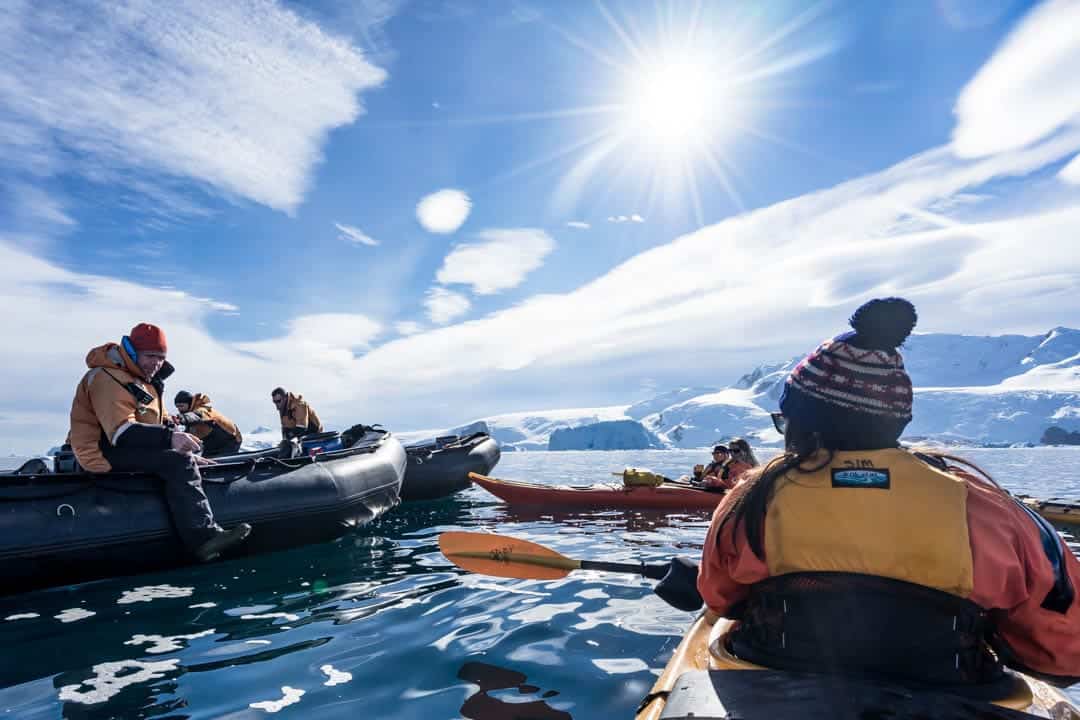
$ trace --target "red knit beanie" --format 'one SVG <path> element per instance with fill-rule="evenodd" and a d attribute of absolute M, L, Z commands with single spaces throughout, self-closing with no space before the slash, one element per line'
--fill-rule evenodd
<path fill-rule="evenodd" d="M 163 353 L 167 353 L 167 346 L 165 334 L 158 326 L 147 323 L 140 323 L 133 328 L 129 335 L 132 344 L 136 351 L 154 351 Z"/>

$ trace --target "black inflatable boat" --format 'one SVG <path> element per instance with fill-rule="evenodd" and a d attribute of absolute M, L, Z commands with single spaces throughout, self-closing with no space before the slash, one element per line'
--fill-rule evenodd
<path fill-rule="evenodd" d="M 172 528 L 169 514 L 156 477 L 135 473 L 52 472 L 41 460 L 29 462 L 16 473 L 0 475 L 0 595 L 110 576 L 133 574 L 192 563 Z M 276 450 L 217 459 L 218 465 L 203 467 L 204 487 L 219 523 L 227 527 L 243 521 L 254 526 L 250 537 L 231 555 L 261 553 L 332 539 L 383 514 L 397 504 L 407 461 L 402 445 L 386 432 L 367 432 L 349 439 L 349 447 L 282 459 Z"/>
<path fill-rule="evenodd" d="M 465 437 L 453 436 L 438 437 L 431 441 L 407 446 L 408 464 L 401 490 L 401 499 L 405 501 L 428 500 L 448 496 L 470 486 L 469 473 L 487 474 L 499 461 L 501 452 L 498 442 L 485 433 L 476 433 Z"/>

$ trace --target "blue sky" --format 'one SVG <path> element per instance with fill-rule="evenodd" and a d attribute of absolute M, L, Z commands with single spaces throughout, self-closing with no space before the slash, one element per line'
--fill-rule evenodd
<path fill-rule="evenodd" d="M 354 3 L 183 0 L 160 7 L 143 0 L 103 3 L 6 2 L 0 17 L 0 267 L 16 351 L 0 388 L 0 450 L 36 450 L 60 437 L 86 350 L 146 319 L 167 328 L 178 388 L 206 391 L 245 426 L 275 421 L 268 391 L 279 383 L 307 395 L 334 424 L 381 421 L 403 429 L 449 425 L 496 412 L 630 402 L 675 385 L 730 382 L 760 362 L 786 357 L 835 332 L 856 303 L 875 294 L 905 293 L 921 307 L 920 329 L 969 333 L 1038 332 L 1080 317 L 1077 183 L 1080 179 L 1080 41 L 1067 31 L 1080 17 L 1077 2 L 989 0 L 794 3 L 365 0 Z"/>

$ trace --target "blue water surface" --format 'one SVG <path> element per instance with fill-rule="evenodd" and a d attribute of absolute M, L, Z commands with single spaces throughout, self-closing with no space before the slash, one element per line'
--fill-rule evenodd
<path fill-rule="evenodd" d="M 676 554 L 698 557 L 709 520 L 706 513 L 663 514 L 615 511 L 555 513 L 513 511 L 475 487 L 449 500 L 401 506 L 371 525 L 334 542 L 272 555 L 0 598 L 0 712 L 16 718 L 265 718 L 471 718 L 489 720 L 631 717 L 693 617 L 668 607 L 651 593 L 651 582 L 632 576 L 579 571 L 559 581 L 506 580 L 466 574 L 448 563 L 436 548 L 439 532 L 454 529 L 495 531 L 533 540 L 577 558 L 662 562 Z M 495 475 L 546 483 L 613 482 L 611 472 L 633 464 L 676 476 L 707 457 L 688 451 L 505 453 Z M 1080 498 L 1080 448 L 963 450 L 1012 490 L 1044 497 Z"/>

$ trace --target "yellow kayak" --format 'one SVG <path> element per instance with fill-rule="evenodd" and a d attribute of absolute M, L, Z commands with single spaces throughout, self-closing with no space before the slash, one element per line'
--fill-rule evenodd
<path fill-rule="evenodd" d="M 636 714 L 636 720 L 676 720 L 703 719 L 776 720 L 882 718 L 897 720 L 920 718 L 941 718 L 951 720 L 1009 720 L 1038 717 L 1060 720 L 1080 720 L 1080 709 L 1057 689 L 1039 680 L 1017 673 L 1011 696 L 992 704 L 937 692 L 922 693 L 864 681 L 773 671 L 738 659 L 725 649 L 724 637 L 733 624 L 724 618 L 711 625 L 703 615 L 693 624 Z"/>
<path fill-rule="evenodd" d="M 1080 525 L 1080 504 L 1057 499 L 1043 500 L 1021 494 L 1018 498 L 1027 506 L 1051 522 L 1062 525 Z"/>

